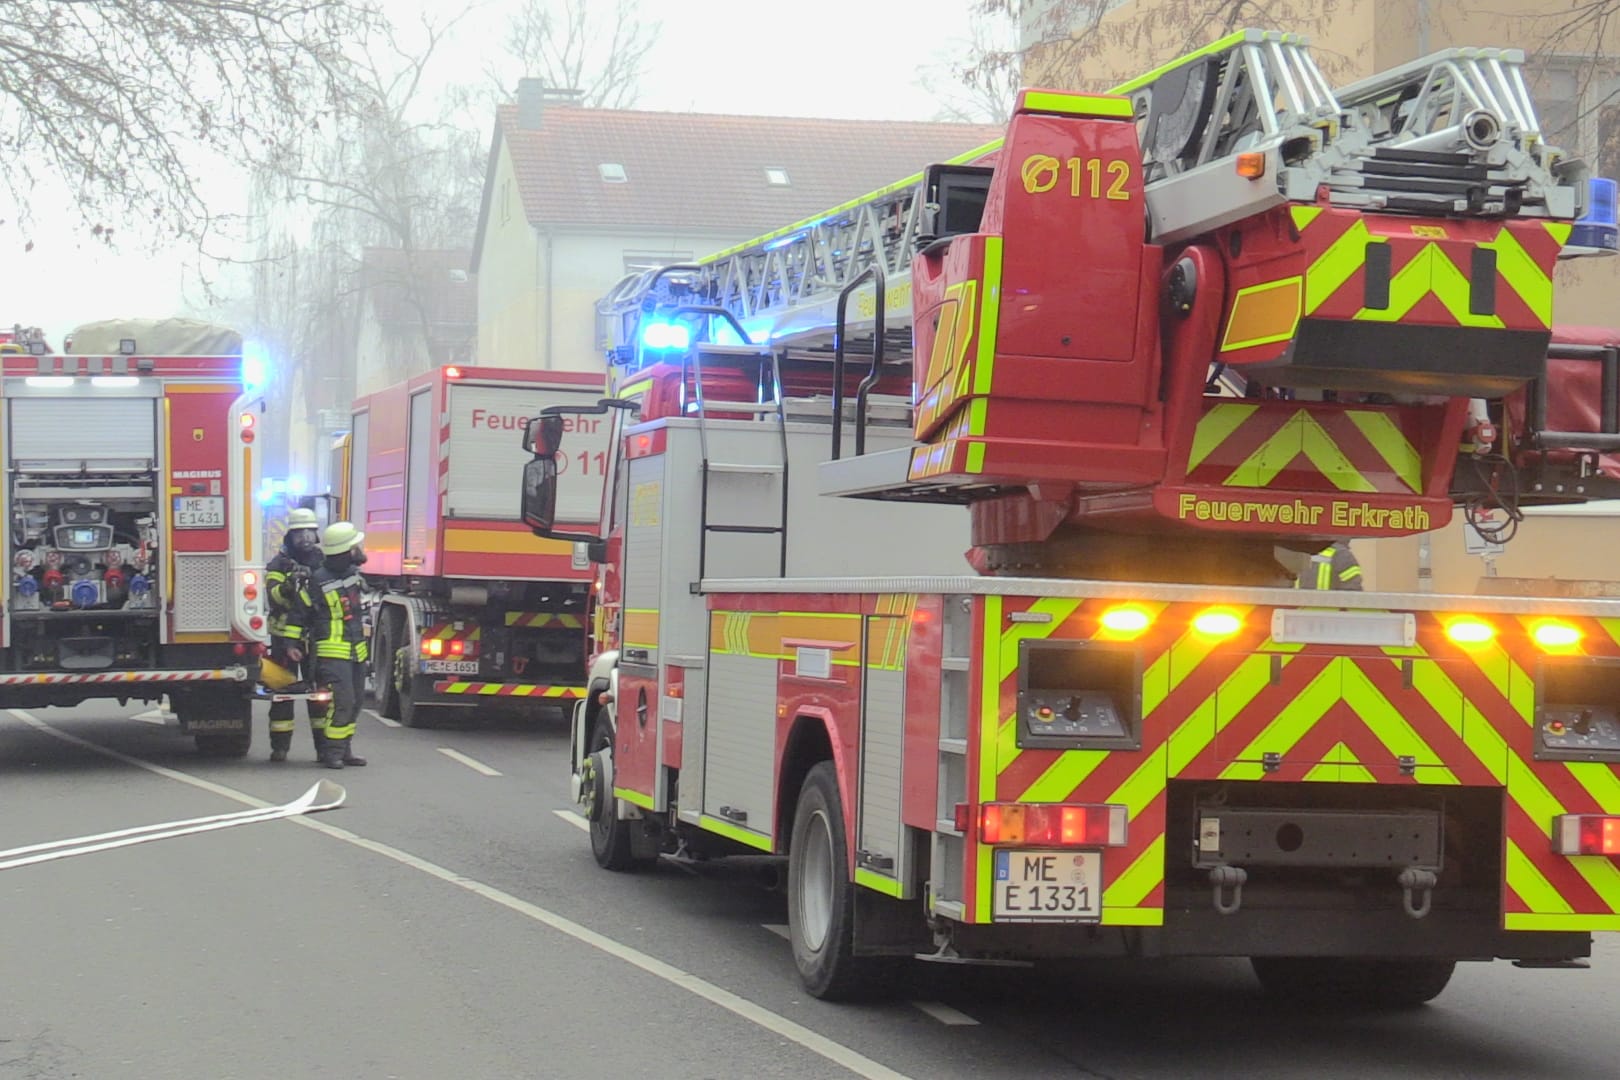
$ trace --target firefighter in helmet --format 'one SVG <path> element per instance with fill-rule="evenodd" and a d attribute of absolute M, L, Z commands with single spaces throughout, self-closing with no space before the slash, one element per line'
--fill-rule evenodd
<path fill-rule="evenodd" d="M 271 640 L 271 659 L 299 682 L 306 678 L 307 624 L 298 614 L 298 594 L 321 561 L 318 521 L 313 510 L 298 507 L 290 512 L 282 545 L 265 569 L 269 611 L 268 627 Z M 294 698 L 275 694 L 269 710 L 270 760 L 278 763 L 287 759 L 294 729 Z M 318 757 L 321 749 L 320 723 L 324 723 L 324 712 L 318 719 L 316 707 L 306 701 L 306 715 L 310 721 Z"/>
<path fill-rule="evenodd" d="M 308 628 L 316 685 L 330 689 L 332 696 L 326 707 L 320 754 L 322 764 L 331 769 L 365 765 L 367 760 L 353 755 L 352 742 L 362 697 L 369 654 L 364 622 L 363 597 L 365 582 L 357 567 L 365 559 L 361 547 L 365 535 L 348 521 L 328 525 L 321 537 L 322 561 L 299 594 L 299 607 Z"/>
<path fill-rule="evenodd" d="M 1295 581 L 1295 588 L 1319 590 L 1342 590 L 1363 591 L 1362 569 L 1347 540 L 1338 539 L 1311 556 L 1304 570 Z"/>

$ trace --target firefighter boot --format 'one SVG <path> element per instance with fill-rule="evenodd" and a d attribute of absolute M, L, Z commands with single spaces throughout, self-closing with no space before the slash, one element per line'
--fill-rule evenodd
<path fill-rule="evenodd" d="M 330 769 L 342 769 L 345 765 L 345 746 L 340 740 L 323 740 L 324 744 L 320 752 L 320 761 L 323 766 Z"/>
<path fill-rule="evenodd" d="M 361 767 L 367 765 L 367 759 L 354 755 L 353 750 L 352 737 L 341 741 L 343 765 L 350 767 Z"/>
<path fill-rule="evenodd" d="M 273 731 L 269 734 L 271 747 L 270 758 L 271 762 L 283 762 L 287 760 L 292 738 L 292 732 Z"/>

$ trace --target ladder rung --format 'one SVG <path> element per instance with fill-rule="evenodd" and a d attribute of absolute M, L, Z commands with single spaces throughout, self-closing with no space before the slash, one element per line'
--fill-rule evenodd
<path fill-rule="evenodd" d="M 965 739 L 941 738 L 938 745 L 940 753 L 962 756 L 967 753 L 967 744 Z"/>
<path fill-rule="evenodd" d="M 784 468 L 779 464 L 769 464 L 761 465 L 738 463 L 716 463 L 712 462 L 707 465 L 710 472 L 721 473 L 746 474 L 780 474 Z"/>
<path fill-rule="evenodd" d="M 758 414 L 777 411 L 778 402 L 747 402 L 715 401 L 703 400 L 701 412 L 705 414 L 716 412 L 736 412 Z M 689 405 L 698 404 L 692 401 Z"/>
<path fill-rule="evenodd" d="M 704 527 L 706 531 L 715 532 L 746 534 L 774 534 L 785 533 L 785 528 L 778 526 L 723 525 L 706 524 Z"/>

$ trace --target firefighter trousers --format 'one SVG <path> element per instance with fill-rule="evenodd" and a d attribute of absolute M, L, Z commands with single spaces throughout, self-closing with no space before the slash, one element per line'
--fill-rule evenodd
<path fill-rule="evenodd" d="M 290 744 L 292 733 L 295 729 L 295 698 L 273 695 L 268 714 L 272 748 L 286 749 Z M 300 684 L 311 675 L 308 661 L 293 661 L 287 654 L 288 645 L 276 638 L 272 645 L 272 659 L 293 674 Z M 321 731 L 326 722 L 326 709 L 305 698 L 305 713 L 319 750 Z"/>
<path fill-rule="evenodd" d="M 365 662 L 324 657 L 316 657 L 314 661 L 315 684 L 332 690 L 332 697 L 321 720 L 311 720 L 323 728 L 326 741 L 346 743 L 353 736 L 363 696 L 366 666 Z"/>

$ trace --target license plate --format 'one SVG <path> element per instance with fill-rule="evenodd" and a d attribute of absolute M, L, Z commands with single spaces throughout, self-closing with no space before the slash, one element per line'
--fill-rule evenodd
<path fill-rule="evenodd" d="M 174 498 L 174 529 L 212 529 L 225 527 L 226 521 L 223 497 L 192 497 L 180 496 Z"/>
<path fill-rule="evenodd" d="M 480 666 L 476 660 L 429 660 L 422 663 L 425 673 L 477 674 Z"/>
<path fill-rule="evenodd" d="M 1005 921 L 1094 921 L 1101 918 L 1102 855 L 1099 851 L 998 849 L 994 853 L 994 868 L 992 914 L 994 919 Z"/>

